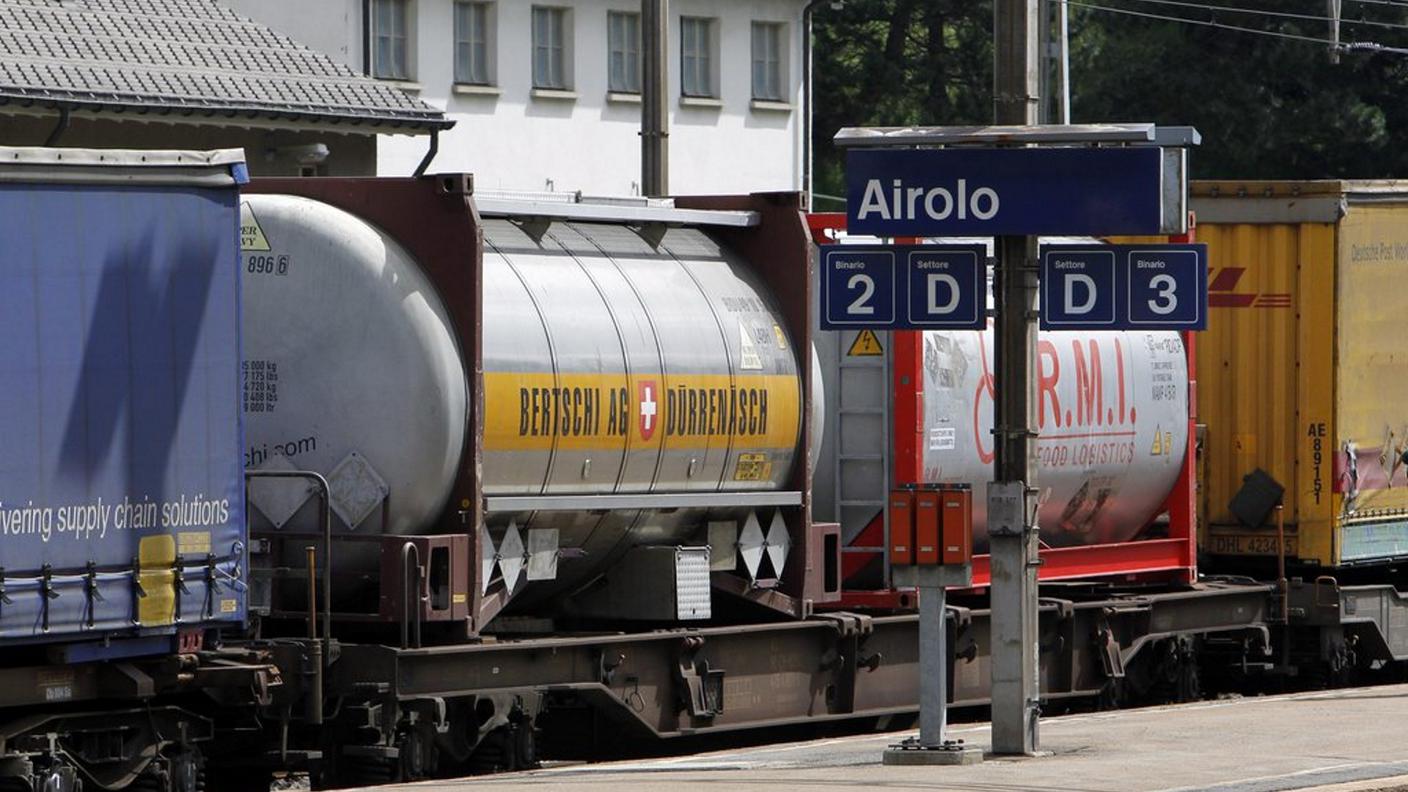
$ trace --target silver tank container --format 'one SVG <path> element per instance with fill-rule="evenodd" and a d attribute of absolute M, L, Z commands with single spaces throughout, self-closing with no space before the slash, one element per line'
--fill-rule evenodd
<path fill-rule="evenodd" d="M 320 472 L 331 480 L 335 510 L 344 527 L 374 526 L 377 532 L 404 533 L 419 533 L 444 507 L 461 460 L 466 434 L 468 397 L 465 372 L 441 299 L 408 253 L 393 240 L 349 213 L 306 198 L 270 195 L 247 195 L 242 214 L 243 269 L 242 274 L 244 409 L 247 469 L 301 468 Z M 288 500 L 285 486 L 252 488 L 254 505 L 278 526 L 294 517 L 290 509 L 312 510 L 304 500 Z"/>
<path fill-rule="evenodd" d="M 1041 539 L 1054 547 L 1121 542 L 1133 539 L 1159 511 L 1180 474 L 1188 439 L 1188 374 L 1183 343 L 1176 332 L 1042 332 L 1038 339 L 1036 384 L 1039 434 L 1037 441 Z M 928 332 L 924 333 L 923 479 L 930 482 L 981 484 L 992 479 L 993 333 L 987 332 Z M 974 497 L 975 533 L 980 545 L 986 545 L 986 498 Z"/>
<path fill-rule="evenodd" d="M 797 456 L 801 424 L 800 358 L 773 302 L 743 263 L 698 229 L 671 228 L 653 245 L 624 224 L 557 222 L 536 235 L 510 219 L 485 219 L 483 284 L 483 487 L 486 497 L 753 491 L 778 489 L 788 480 Z M 245 207 L 245 363 L 246 411 L 249 468 L 301 467 L 316 470 L 332 479 L 339 531 L 418 533 L 430 531 L 446 504 L 468 440 L 466 368 L 442 303 L 458 296 L 437 293 L 405 250 L 380 230 L 344 211 L 301 197 L 251 195 Z M 746 518 L 747 509 L 492 512 L 486 525 L 497 547 L 512 530 L 554 529 L 565 556 L 552 579 L 533 582 L 515 592 L 515 604 L 540 602 L 595 576 L 636 545 L 705 543 L 708 520 Z M 255 506 L 278 526 L 295 518 L 272 492 L 251 494 Z M 348 544 L 337 563 L 374 576 L 373 558 Z M 303 501 L 299 521 L 313 510 Z"/>
<path fill-rule="evenodd" d="M 796 351 L 772 300 L 741 264 L 702 231 L 670 228 L 655 247 L 626 225 L 554 222 L 538 239 L 507 218 L 484 221 L 484 358 L 485 380 L 484 489 L 486 495 L 632 494 L 774 490 L 786 484 L 800 439 L 801 384 Z M 708 521 L 743 521 L 747 509 L 715 509 L 501 512 L 488 515 L 487 525 L 496 544 L 511 524 L 518 531 L 554 531 L 571 558 L 560 563 L 555 579 L 526 586 L 516 596 L 517 607 L 529 607 L 559 596 L 608 569 L 637 545 L 705 544 Z"/>
<path fill-rule="evenodd" d="M 626 225 L 554 223 L 537 242 L 508 219 L 488 219 L 484 224 L 485 493 L 490 495 L 682 492 L 776 489 L 789 476 L 800 430 L 800 383 L 795 350 L 770 299 L 744 269 L 703 233 L 686 229 L 670 230 L 657 251 Z"/>

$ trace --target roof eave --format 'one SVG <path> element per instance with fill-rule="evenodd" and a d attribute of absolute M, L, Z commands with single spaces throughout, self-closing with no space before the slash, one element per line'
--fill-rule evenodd
<path fill-rule="evenodd" d="M 0 87 L 0 107 L 15 104 L 25 108 L 37 108 L 55 111 L 67 109 L 97 116 L 115 117 L 130 114 L 147 116 L 164 123 L 321 131 L 349 134 L 385 134 L 426 135 L 453 127 L 456 122 L 441 115 L 358 114 L 298 109 L 147 103 L 106 99 L 38 96 L 20 92 L 9 92 Z"/>

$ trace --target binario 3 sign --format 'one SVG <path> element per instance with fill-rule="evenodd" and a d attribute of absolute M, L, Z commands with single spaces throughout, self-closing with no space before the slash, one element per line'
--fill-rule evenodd
<path fill-rule="evenodd" d="M 1043 245 L 1040 250 L 1041 272 L 1041 329 L 1176 330 L 1206 330 L 1208 294 L 1206 244 L 1143 244 L 1139 245 Z"/>
<path fill-rule="evenodd" d="M 1093 235 L 1160 233 L 1163 226 L 1163 153 L 1154 147 L 960 148 L 854 149 L 847 154 L 847 228 L 850 233 L 887 237 L 908 236 Z"/>

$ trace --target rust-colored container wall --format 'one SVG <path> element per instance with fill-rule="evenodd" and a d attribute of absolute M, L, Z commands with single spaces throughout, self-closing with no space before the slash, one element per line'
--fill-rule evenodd
<path fill-rule="evenodd" d="M 1408 280 L 1389 272 L 1395 256 L 1408 265 L 1408 184 L 1398 182 L 1194 183 L 1193 204 L 1198 216 L 1198 240 L 1209 245 L 1209 325 L 1199 339 L 1199 422 L 1205 425 L 1201 545 L 1212 556 L 1274 556 L 1277 552 L 1274 511 L 1261 525 L 1244 525 L 1229 506 L 1250 473 L 1261 468 L 1283 487 L 1288 556 L 1322 566 L 1379 561 L 1408 553 L 1408 480 L 1396 459 L 1408 433 L 1408 410 L 1398 409 L 1408 398 L 1408 354 L 1397 352 L 1392 325 L 1408 312 Z"/>

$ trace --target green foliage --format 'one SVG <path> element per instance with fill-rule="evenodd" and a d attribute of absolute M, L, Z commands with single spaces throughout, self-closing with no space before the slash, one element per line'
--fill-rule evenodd
<path fill-rule="evenodd" d="M 814 26 L 816 190 L 820 193 L 838 195 L 843 189 L 843 158 L 830 142 L 837 131 L 844 126 L 889 126 L 919 124 L 987 124 L 991 115 L 992 49 L 990 0 L 849 0 L 841 9 L 819 9 Z"/>
<path fill-rule="evenodd" d="M 1408 54 L 1347 52 L 1334 64 L 1325 45 L 1118 14 L 1071 6 L 1072 119 L 1077 122 L 1145 121 L 1198 127 L 1205 141 L 1192 157 L 1194 176 L 1201 178 L 1378 178 L 1408 175 L 1408 64 Z M 842 10 L 820 9 L 815 20 L 817 192 L 837 194 L 843 189 L 842 159 L 829 142 L 840 126 L 987 123 L 991 120 L 992 3 L 957 0 L 848 0 Z M 1164 6 L 1135 0 L 1087 0 L 1094 4 L 1322 39 L 1328 36 L 1328 23 Z M 1342 39 L 1408 48 L 1408 31 L 1352 24 L 1361 18 L 1408 25 L 1408 7 L 1345 2 Z M 1320 17 L 1326 13 L 1325 3 L 1312 0 L 1211 0 L 1207 3 Z"/>

